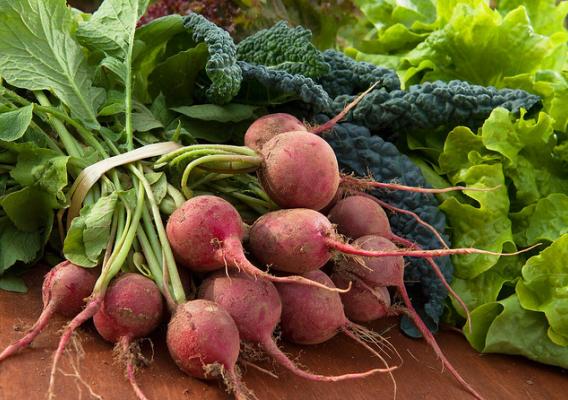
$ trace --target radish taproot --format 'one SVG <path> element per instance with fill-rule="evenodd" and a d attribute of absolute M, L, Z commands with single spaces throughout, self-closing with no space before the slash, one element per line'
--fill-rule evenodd
<path fill-rule="evenodd" d="M 276 287 L 270 281 L 258 280 L 241 272 L 232 271 L 228 275 L 223 272 L 218 272 L 202 282 L 198 294 L 199 298 L 213 301 L 218 304 L 229 313 L 235 322 L 239 331 L 241 340 L 259 344 L 264 350 L 268 354 L 281 365 L 300 377 L 314 381 L 332 382 L 365 377 L 378 372 L 388 372 L 392 369 L 374 369 L 361 373 L 354 373 L 335 376 L 318 375 L 302 370 L 280 350 L 274 340 L 273 335 L 275 329 L 280 320 L 282 309 L 282 304 Z"/>
<path fill-rule="evenodd" d="M 299 276 L 279 277 L 271 275 L 255 267 L 245 256 L 242 241 L 245 234 L 245 226 L 237 210 L 227 201 L 219 197 L 209 195 L 195 196 L 188 200 L 170 216 L 166 228 L 168 239 L 176 258 L 182 265 L 195 272 L 210 272 L 221 269 L 228 268 L 241 270 L 252 276 L 276 282 L 296 282 L 308 285 L 322 285 Z"/>
<path fill-rule="evenodd" d="M 405 312 L 414 323 L 427 342 L 434 350 L 438 358 L 440 358 L 444 366 L 465 389 L 478 399 L 483 398 L 478 393 L 470 384 L 465 381 L 445 356 L 436 341 L 434 337 L 414 308 L 406 290 L 404 282 L 404 259 L 401 254 L 400 256 L 378 257 L 362 257 L 362 260 L 340 260 L 336 266 L 336 272 L 340 274 L 344 271 L 357 276 L 365 283 L 371 286 L 392 286 L 396 288 L 402 299 L 406 308 Z M 373 251 L 384 251 L 389 252 L 397 246 L 394 243 L 383 237 L 375 235 L 367 235 L 355 240 L 353 244 L 363 249 L 367 249 Z M 348 275 L 345 279 L 350 280 L 350 275 Z M 363 268 L 360 263 L 364 264 Z"/>
<path fill-rule="evenodd" d="M 85 305 L 85 300 L 91 293 L 95 285 L 97 276 L 94 271 L 80 267 L 68 261 L 63 261 L 51 269 L 46 275 L 43 282 L 42 289 L 43 309 L 38 319 L 26 334 L 26 335 L 6 348 L 0 355 L 0 362 L 24 348 L 30 345 L 33 341 L 42 331 L 46 327 L 52 316 L 56 313 L 70 318 L 78 314 Z"/>
<path fill-rule="evenodd" d="M 227 386 L 228 390 L 232 391 L 237 399 L 247 399 L 247 390 L 243 385 L 236 369 L 236 364 L 240 349 L 240 339 L 239 332 L 235 323 L 228 312 L 214 302 L 200 299 L 189 301 L 178 306 L 168 325 L 166 341 L 169 352 L 174 361 L 179 368 L 190 376 L 201 379 L 214 379 L 221 377 Z"/>
<path fill-rule="evenodd" d="M 93 317 L 93 322 L 98 333 L 107 341 L 117 344 L 120 356 L 126 362 L 126 375 L 135 393 L 140 400 L 147 400 L 137 383 L 135 377 L 135 366 L 140 360 L 136 358 L 134 341 L 147 336 L 156 329 L 163 317 L 164 305 L 160 290 L 152 280 L 136 273 L 127 273 L 114 279 L 109 286 L 100 308 Z"/>

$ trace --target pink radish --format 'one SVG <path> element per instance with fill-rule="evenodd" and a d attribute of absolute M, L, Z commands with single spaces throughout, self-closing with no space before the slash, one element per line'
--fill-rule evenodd
<path fill-rule="evenodd" d="M 279 294 L 274 285 L 270 281 L 257 280 L 241 272 L 232 272 L 226 275 L 222 272 L 218 272 L 204 281 L 199 290 L 199 297 L 208 300 L 214 301 L 226 310 L 234 320 L 240 333 L 241 340 L 257 343 L 271 356 L 279 363 L 300 377 L 315 381 L 338 381 L 366 377 L 376 372 L 388 372 L 392 369 L 375 369 L 362 373 L 356 373 L 337 376 L 329 376 L 317 375 L 301 370 L 278 348 L 273 338 L 273 333 L 280 320 L 282 306 Z"/>
<path fill-rule="evenodd" d="M 297 282 L 312 285 L 320 285 L 300 276 L 280 277 L 273 276 L 255 267 L 245 256 L 241 242 L 245 233 L 244 225 L 236 209 L 227 201 L 219 197 L 207 195 L 192 198 L 188 200 L 170 216 L 166 227 L 167 235 L 176 259 L 183 265 L 194 272 L 209 272 L 225 268 L 239 269 L 252 276 L 276 282 Z"/>
<path fill-rule="evenodd" d="M 372 287 L 359 280 L 355 280 L 350 291 L 341 294 L 341 299 L 346 317 L 351 321 L 364 322 L 369 322 L 390 315 L 389 311 L 391 307 L 391 300 L 389 292 L 387 288 L 382 286 L 376 286 Z M 331 278 L 337 288 L 341 288 L 348 287 L 350 281 L 345 274 L 332 273 Z"/>
<path fill-rule="evenodd" d="M 330 145 L 320 137 L 305 131 L 287 132 L 276 136 L 267 142 L 260 150 L 263 161 L 257 172 L 263 188 L 272 200 L 282 208 L 292 208 L 301 207 L 319 210 L 326 206 L 334 197 L 338 189 L 340 176 L 336 157 Z"/>
<path fill-rule="evenodd" d="M 378 334 L 364 327 L 349 321 L 345 316 L 339 293 L 315 287 L 305 287 L 295 284 L 284 285 L 276 284 L 282 303 L 281 327 L 283 337 L 291 342 L 299 344 L 317 344 L 325 342 L 335 336 L 338 332 L 342 332 L 360 344 L 377 357 L 386 365 L 385 361 L 382 356 L 369 346 L 363 339 L 370 341 L 378 345 L 387 345 L 389 349 L 396 351 L 387 341 Z M 316 270 L 306 273 L 304 276 L 330 287 L 335 287 L 330 278 L 323 271 Z"/>
<path fill-rule="evenodd" d="M 79 313 L 85 305 L 85 300 L 91 293 L 94 287 L 97 277 L 94 271 L 80 267 L 68 261 L 63 261 L 51 269 L 44 278 L 42 289 L 43 309 L 41 314 L 35 323 L 25 336 L 7 347 L 0 355 L 0 362 L 31 344 L 47 325 L 52 316 L 56 313 L 58 313 L 66 317 L 72 317 Z"/>
<path fill-rule="evenodd" d="M 359 277 L 362 281 L 371 286 L 392 286 L 396 287 L 404 302 L 406 309 L 406 313 L 413 321 L 427 342 L 434 350 L 438 358 L 441 358 L 443 364 L 460 384 L 475 397 L 480 399 L 482 398 L 473 387 L 466 382 L 447 359 L 441 350 L 432 334 L 421 319 L 414 308 L 409 297 L 404 284 L 404 260 L 402 256 L 382 257 L 384 258 L 368 257 L 363 257 L 364 269 L 358 260 L 343 260 L 338 263 L 336 269 L 339 273 L 346 271 Z M 376 251 L 385 251 L 389 252 L 397 246 L 384 237 L 373 235 L 367 235 L 356 240 L 353 244 L 361 248 Z"/>
<path fill-rule="evenodd" d="M 468 248 L 433 250 L 419 250 L 397 249 L 378 251 L 371 251 L 358 248 L 342 241 L 334 230 L 331 223 L 325 216 L 314 210 L 297 208 L 299 209 L 280 210 L 268 213 L 260 217 L 252 226 L 249 233 L 249 247 L 251 251 L 258 260 L 276 270 L 287 272 L 300 273 L 320 269 L 331 259 L 333 251 L 354 255 L 373 257 L 398 256 L 406 256 L 426 258 L 456 254 L 470 254 L 475 253 L 497 255 L 513 255 L 519 253 L 499 253 L 472 248 Z"/>
<path fill-rule="evenodd" d="M 347 197 L 337 202 L 329 213 L 329 220 L 336 225 L 338 232 L 351 238 L 356 239 L 368 235 L 377 235 L 402 245 L 410 249 L 421 249 L 418 245 L 393 233 L 387 216 L 380 204 L 381 201 L 367 194 L 359 194 Z M 425 260 L 448 291 L 456 300 L 461 306 L 465 313 L 470 327 L 471 325 L 470 314 L 466 304 L 447 282 L 444 276 L 438 266 L 430 256 Z M 444 246 L 445 243 L 439 234 L 437 235 Z M 394 245 L 393 250 L 398 248 Z M 431 228 L 437 233 L 433 227 L 429 226 Z"/>
<path fill-rule="evenodd" d="M 141 275 L 133 273 L 127 273 L 113 280 L 107 290 L 101 307 L 93 317 L 93 321 L 98 333 L 106 340 L 117 344 L 120 348 L 121 356 L 126 360 L 126 374 L 129 381 L 138 398 L 142 400 L 147 400 L 137 383 L 135 377 L 135 365 L 137 360 L 132 348 L 134 340 L 148 336 L 159 324 L 163 318 L 164 303 L 159 289 L 153 281 Z"/>
<path fill-rule="evenodd" d="M 215 303 L 207 300 L 195 300 L 179 305 L 169 323 L 167 331 L 167 343 L 168 349 L 174 361 L 180 369 L 189 375 L 201 379 L 215 379 L 222 376 L 227 386 L 233 391 L 237 399 L 246 399 L 246 389 L 242 383 L 236 369 L 236 363 L 240 348 L 240 339 L 237 327 L 230 315 L 225 310 Z"/>
<path fill-rule="evenodd" d="M 302 122 L 292 115 L 283 113 L 272 113 L 259 118 L 252 123 L 247 130 L 244 136 L 244 143 L 246 146 L 255 150 L 260 150 L 264 144 L 275 136 L 282 133 L 293 131 L 300 131 L 307 130 L 305 126 Z"/>

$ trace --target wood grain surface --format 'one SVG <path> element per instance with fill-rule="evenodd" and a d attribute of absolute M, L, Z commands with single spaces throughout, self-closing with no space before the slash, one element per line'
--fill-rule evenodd
<path fill-rule="evenodd" d="M 467 380 L 487 399 L 568 399 L 568 376 L 564 370 L 537 364 L 518 357 L 495 355 L 481 355 L 472 350 L 459 333 L 447 331 L 439 334 L 437 338 L 446 355 Z M 260 400 L 365 400 L 390 399 L 394 397 L 393 384 L 388 375 L 375 376 L 362 380 L 337 383 L 314 383 L 296 377 L 265 360 L 257 364 L 279 375 L 277 379 L 249 366 L 244 372 L 244 381 Z M 407 400 L 428 399 L 445 400 L 470 398 L 442 368 L 432 351 L 420 340 L 413 340 L 403 336 L 395 326 L 385 334 L 403 357 L 404 365 L 393 373 L 397 384 L 396 398 Z M 51 355 L 57 344 L 59 332 L 65 321 L 57 316 L 33 346 L 0 364 L 0 400 L 42 400 L 46 398 Z M 141 386 L 151 400 L 219 400 L 229 398 L 218 382 L 203 382 L 188 377 L 178 370 L 169 357 L 164 342 L 164 328 L 152 337 L 155 357 L 150 366 L 139 370 L 138 377 Z M 99 338 L 90 324 L 82 329 L 79 336 L 85 355 L 78 363 L 81 378 L 97 395 L 106 400 L 129 400 L 135 398 L 123 374 L 121 366 L 113 361 L 112 346 Z M 322 345 L 301 347 L 283 343 L 284 350 L 312 371 L 324 374 L 338 374 L 350 371 L 360 371 L 380 365 L 377 359 L 369 355 L 359 346 L 342 335 Z M 41 310 L 41 279 L 45 269 L 39 268 L 27 277 L 31 292 L 25 295 L 0 291 L 0 345 L 4 346 L 21 335 L 33 322 Z M 78 359 L 74 352 L 66 357 L 56 381 L 56 398 L 67 400 L 97 398 L 90 395 L 86 387 L 77 377 L 69 376 L 73 371 L 70 359 Z M 370 325 L 375 329 L 382 331 L 395 325 L 397 321 L 391 320 Z M 151 354 L 150 347 L 145 345 L 147 354 Z"/>

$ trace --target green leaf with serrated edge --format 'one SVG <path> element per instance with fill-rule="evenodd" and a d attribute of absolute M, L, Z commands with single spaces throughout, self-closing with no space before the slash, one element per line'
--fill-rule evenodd
<path fill-rule="evenodd" d="M 46 234 L 39 231 L 25 232 L 20 230 L 12 223 L 8 217 L 0 217 L 0 274 L 12 267 L 16 262 L 29 263 L 36 260 L 40 254 L 44 241 L 44 235 Z"/>
<path fill-rule="evenodd" d="M 65 0 L 0 0 L 0 74 L 10 85 L 31 90 L 51 90 L 70 110 L 72 115 L 91 128 L 99 128 L 95 113 L 102 90 L 92 87 L 94 68 L 88 65 L 83 50 L 75 40 L 73 33 L 76 28 L 76 22 Z"/>
<path fill-rule="evenodd" d="M 41 230 L 50 229 L 53 222 L 53 209 L 58 206 L 54 196 L 34 186 L 29 186 L 3 196 L 0 200 L 0 205 L 4 210 L 6 214 L 19 230 L 30 233 Z"/>
<path fill-rule="evenodd" d="M 18 109 L 0 114 L 0 140 L 10 142 L 18 139 L 22 137 L 30 125 L 33 114 L 33 105 L 29 105 Z"/>
<path fill-rule="evenodd" d="M 63 251 L 66 258 L 70 261 L 78 265 L 85 267 L 95 267 L 98 263 L 99 257 L 106 248 L 108 244 L 113 215 L 115 210 L 118 198 L 118 194 L 114 192 L 106 196 L 103 196 L 92 205 L 86 206 L 81 210 L 80 215 L 73 220 L 64 242 Z"/>

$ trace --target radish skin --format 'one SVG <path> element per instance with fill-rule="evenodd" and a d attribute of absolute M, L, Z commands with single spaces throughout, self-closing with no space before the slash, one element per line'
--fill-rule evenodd
<path fill-rule="evenodd" d="M 264 144 L 277 135 L 282 133 L 294 131 L 303 131 L 307 130 L 303 123 L 291 114 L 281 113 L 276 113 L 263 116 L 254 121 L 249 127 L 245 133 L 244 138 L 244 145 L 258 151 L 264 146 Z"/>
<path fill-rule="evenodd" d="M 231 272 L 227 275 L 217 273 L 205 280 L 200 287 L 198 297 L 208 300 L 214 301 L 226 310 L 234 320 L 239 331 L 241 339 L 247 341 L 259 344 L 274 360 L 295 374 L 308 380 L 326 382 L 335 382 L 350 379 L 363 378 L 378 372 L 388 372 L 392 369 L 374 369 L 361 373 L 354 373 L 335 376 L 318 375 L 302 370 L 283 353 L 274 342 L 273 333 L 280 320 L 282 305 L 278 292 L 273 283 L 267 281 L 257 280 L 241 272 Z"/>
<path fill-rule="evenodd" d="M 43 309 L 38 319 L 26 334 L 20 339 L 10 345 L 0 353 L 0 362 L 24 348 L 28 347 L 47 325 L 53 315 L 57 313 L 66 317 L 72 317 L 78 314 L 85 305 L 85 300 L 91 293 L 94 287 L 97 277 L 94 271 L 80 267 L 68 261 L 63 261 L 51 269 L 45 276 L 42 287 Z"/>

